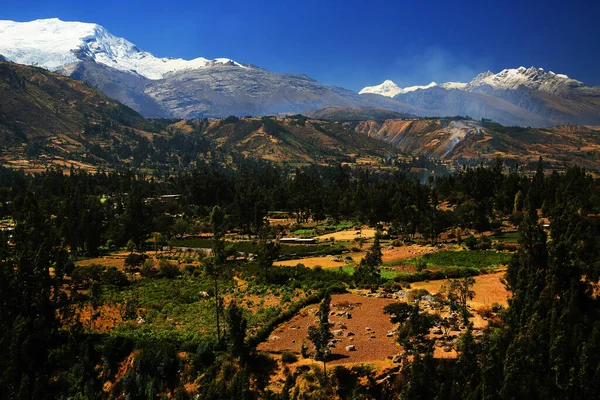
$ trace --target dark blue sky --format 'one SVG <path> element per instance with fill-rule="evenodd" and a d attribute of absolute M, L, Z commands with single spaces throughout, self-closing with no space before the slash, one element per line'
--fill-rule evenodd
<path fill-rule="evenodd" d="M 191 58 L 202 56 L 207 58 L 226 57 L 279 72 L 304 73 L 320 81 L 356 90 L 390 78 L 402 86 L 435 82 L 471 80 L 477 73 L 490 69 L 495 72 L 505 68 L 536 66 L 568 75 L 589 85 L 600 85 L 600 1 L 467 1 L 460 3 L 445 0 L 429 1 L 357 1 L 353 0 L 337 1 L 318 0 L 290 1 L 255 0 L 187 1 L 164 0 L 126 1 L 2 0 L 0 19 L 23 21 L 41 18 L 57 17 L 61 19 L 99 23 L 115 35 L 123 37 L 155 55 Z"/>

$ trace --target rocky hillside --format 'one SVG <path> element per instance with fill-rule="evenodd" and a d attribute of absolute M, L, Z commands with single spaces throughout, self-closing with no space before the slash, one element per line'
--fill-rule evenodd
<path fill-rule="evenodd" d="M 123 38 L 115 37 L 103 27 L 96 24 L 62 21 L 55 18 L 26 22 L 0 21 L 0 53 L 8 60 L 22 64 L 40 66 L 83 81 L 148 117 L 211 118 L 253 115 L 292 114 L 304 112 L 325 106 L 361 107 L 366 106 L 385 108 L 400 112 L 417 113 L 417 109 L 393 99 L 380 96 L 361 96 L 352 91 L 318 82 L 304 75 L 275 73 L 253 65 L 247 65 L 225 58 L 208 59 L 200 57 L 192 60 L 156 57 Z"/>
<path fill-rule="evenodd" d="M 171 126 L 169 130 L 185 132 L 196 130 L 215 143 L 218 149 L 226 153 L 235 153 L 250 157 L 256 157 L 275 162 L 307 163 L 368 162 L 378 161 L 382 158 L 395 156 L 396 150 L 389 144 L 334 123 L 309 119 L 300 115 L 282 118 L 267 117 L 257 118 L 242 118 L 230 117 L 225 119 L 207 121 L 181 122 Z"/>
<path fill-rule="evenodd" d="M 34 156 L 42 155 L 72 158 L 78 154 L 88 157 L 90 162 L 94 163 L 93 153 L 106 146 L 114 147 L 119 145 L 134 146 L 140 141 L 151 137 L 158 129 L 155 123 L 147 120 L 130 108 L 110 99 L 105 95 L 81 82 L 43 69 L 4 62 L 0 62 L 0 139 L 3 151 L 3 157 L 20 158 L 27 154 Z"/>
<path fill-rule="evenodd" d="M 491 159 L 497 156 L 520 161 L 535 161 L 541 156 L 548 161 L 560 164 L 564 161 L 600 170 L 600 129 L 581 126 L 558 126 L 547 128 L 529 128 L 507 127 L 492 122 L 455 119 L 416 119 L 410 120 L 368 121 L 357 123 L 346 123 L 347 128 L 353 128 L 357 132 L 383 140 L 393 145 L 402 153 L 449 160 L 470 159 Z"/>
<path fill-rule="evenodd" d="M 386 109 L 371 107 L 351 107 L 332 106 L 328 107 L 324 107 L 304 113 L 305 115 L 311 118 L 332 121 L 337 121 L 341 122 L 348 121 L 365 121 L 367 120 L 382 121 L 390 119 L 397 119 L 414 118 L 414 115 L 396 112 Z"/>
<path fill-rule="evenodd" d="M 213 158 L 224 162 L 234 154 L 277 162 L 309 163 L 314 162 L 371 161 L 396 154 L 393 147 L 381 141 L 365 136 L 334 123 L 311 120 L 301 116 L 282 118 L 229 118 L 222 120 L 148 120 L 129 108 L 81 82 L 44 69 L 0 61 L 0 154 L 3 164 L 31 170 L 42 169 L 50 165 L 73 165 L 91 169 L 98 166 L 115 167 L 127 166 L 158 169 L 186 167 Z"/>

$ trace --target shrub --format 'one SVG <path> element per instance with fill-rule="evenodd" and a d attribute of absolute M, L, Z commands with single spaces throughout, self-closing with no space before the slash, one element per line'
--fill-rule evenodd
<path fill-rule="evenodd" d="M 491 248 L 491 241 L 489 237 L 484 235 L 482 235 L 479 240 L 478 248 L 482 250 L 487 250 Z"/>
<path fill-rule="evenodd" d="M 102 279 L 103 281 L 111 284 L 117 287 L 125 287 L 130 283 L 126 275 L 122 272 L 113 267 L 109 269 L 103 274 Z"/>
<path fill-rule="evenodd" d="M 135 267 L 140 266 L 143 264 L 147 257 L 146 255 L 137 253 L 130 253 L 125 259 L 125 265 L 129 267 Z"/>
<path fill-rule="evenodd" d="M 169 279 L 173 279 L 181 274 L 178 267 L 170 263 L 169 261 L 162 259 L 159 263 L 159 269 L 162 276 Z"/>
<path fill-rule="evenodd" d="M 419 259 L 416 264 L 416 271 L 419 272 L 420 272 L 427 268 L 427 262 L 423 259 Z"/>
<path fill-rule="evenodd" d="M 493 312 L 491 307 L 487 305 L 482 305 L 484 306 L 480 306 L 477 310 L 477 314 L 478 314 L 482 317 L 490 318 L 492 316 Z"/>
<path fill-rule="evenodd" d="M 411 291 L 408 298 L 409 301 L 420 299 L 424 296 L 429 295 L 429 293 L 427 290 L 423 289 L 415 289 Z"/>
<path fill-rule="evenodd" d="M 147 278 L 152 276 L 153 274 L 153 269 L 154 265 L 152 261 L 153 260 L 145 260 L 143 264 L 141 270 L 141 274 L 142 276 Z"/>
<path fill-rule="evenodd" d="M 464 240 L 464 244 L 470 249 L 472 250 L 477 248 L 478 242 L 476 238 L 472 235 L 471 235 Z"/>
<path fill-rule="evenodd" d="M 282 362 L 285 363 L 293 363 L 299 360 L 296 354 L 289 352 L 283 352 L 281 358 Z"/>
<path fill-rule="evenodd" d="M 303 358 L 308 358 L 310 357 L 308 345 L 304 342 L 303 342 L 301 346 L 301 354 Z"/>
<path fill-rule="evenodd" d="M 197 372 L 202 372 L 213 364 L 215 360 L 215 355 L 214 351 L 213 344 L 209 342 L 204 342 L 199 344 L 196 352 L 193 356 L 193 364 Z"/>
<path fill-rule="evenodd" d="M 199 268 L 193 265 L 189 265 L 189 264 L 184 266 L 183 271 L 188 275 L 195 275 L 195 273 Z"/>

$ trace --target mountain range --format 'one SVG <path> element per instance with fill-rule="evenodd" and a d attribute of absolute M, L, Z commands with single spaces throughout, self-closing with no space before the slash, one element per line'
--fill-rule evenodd
<path fill-rule="evenodd" d="M 158 58 L 140 49 L 125 39 L 115 37 L 102 27 L 96 24 L 76 22 L 65 22 L 55 18 L 24 22 L 0 21 L 0 55 L 11 62 L 42 67 L 83 81 L 148 117 L 162 117 L 191 118 L 300 113 L 320 107 L 332 105 L 357 107 L 364 106 L 376 106 L 404 112 L 417 112 L 415 108 L 395 100 L 379 96 L 363 97 L 352 91 L 320 83 L 304 75 L 275 73 L 256 66 L 243 64 L 226 58 L 188 60 L 169 58 Z"/>
<path fill-rule="evenodd" d="M 319 120 L 311 120 L 303 116 L 244 118 L 230 117 L 223 119 L 205 120 L 147 119 L 128 107 L 110 99 L 104 94 L 80 81 L 38 67 L 26 66 L 8 62 L 0 62 L 0 161 L 3 165 L 33 171 L 42 170 L 51 165 L 67 166 L 71 165 L 92 170 L 100 166 L 111 168 L 133 167 L 158 169 L 181 168 L 213 160 L 224 162 L 236 156 L 252 157 L 277 162 L 310 163 L 371 162 L 396 156 L 396 151 L 392 145 L 344 127 L 337 123 Z"/>
<path fill-rule="evenodd" d="M 480 74 L 468 83 L 450 82 L 439 84 L 432 82 L 425 86 L 416 86 L 401 88 L 389 79 L 379 85 L 363 88 L 359 94 L 375 94 L 392 98 L 419 108 L 432 115 L 467 115 L 476 119 L 491 119 L 507 125 L 536 126 L 543 126 L 561 124 L 573 124 L 596 125 L 600 123 L 600 87 L 589 87 L 581 82 L 564 75 L 533 67 L 521 67 L 514 69 L 506 69 L 496 74 L 489 71 Z"/>
<path fill-rule="evenodd" d="M 318 82 L 305 75 L 279 73 L 226 58 L 209 59 L 201 57 L 190 60 L 156 57 L 123 38 L 118 38 L 99 25 L 91 23 L 66 22 L 53 18 L 26 22 L 0 21 L 0 58 L 16 63 L 42 67 L 82 81 L 148 117 L 167 117 L 191 119 L 207 117 L 281 115 L 308 113 L 318 108 L 329 107 L 384 109 L 406 115 L 425 117 L 462 115 L 477 119 L 490 119 L 506 125 L 543 126 L 562 124 L 600 125 L 600 88 L 587 86 L 576 80 L 538 68 L 507 69 L 495 74 L 491 72 L 482 73 L 468 83 L 452 82 L 402 88 L 388 80 L 378 86 L 366 87 L 358 93 Z"/>

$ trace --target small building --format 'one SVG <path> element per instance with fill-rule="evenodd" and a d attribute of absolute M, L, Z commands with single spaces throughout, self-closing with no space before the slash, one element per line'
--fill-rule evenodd
<path fill-rule="evenodd" d="M 180 200 L 181 196 L 180 194 L 170 194 L 166 195 L 162 195 L 159 197 L 160 201 L 165 202 L 172 201 L 176 201 Z"/>
<path fill-rule="evenodd" d="M 313 238 L 295 238 L 292 237 L 288 238 L 282 238 L 278 241 L 281 243 L 288 244 L 315 244 L 317 243 L 317 239 Z"/>

